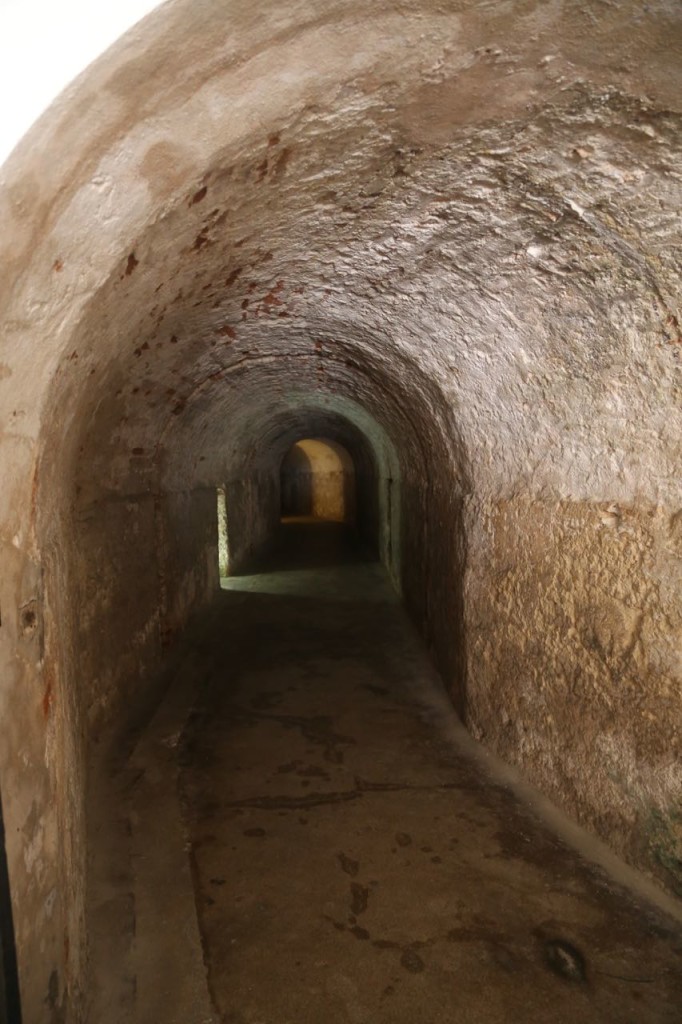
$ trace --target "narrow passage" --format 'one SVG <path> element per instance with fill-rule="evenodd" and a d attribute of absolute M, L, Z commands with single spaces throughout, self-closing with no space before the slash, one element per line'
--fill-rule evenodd
<path fill-rule="evenodd" d="M 537 1022 L 679 1022 L 682 1004 L 681 943 L 673 921 L 621 888 L 556 837 L 503 785 L 486 777 L 481 768 L 453 739 L 454 714 L 448 714 L 441 685 L 380 564 L 366 560 L 340 524 L 292 522 L 283 527 L 283 544 L 258 574 L 226 580 L 215 646 L 204 653 L 204 685 L 180 743 L 180 792 L 191 851 L 198 916 L 215 1017 L 231 1024 L 425 1024 Z"/>

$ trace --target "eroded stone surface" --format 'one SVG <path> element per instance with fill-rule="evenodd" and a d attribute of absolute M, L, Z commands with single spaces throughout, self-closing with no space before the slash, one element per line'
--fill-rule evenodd
<path fill-rule="evenodd" d="M 354 451 L 380 482 L 373 532 L 413 615 L 472 725 L 635 862 L 677 885 L 680 781 L 673 759 L 680 717 L 679 588 L 671 547 L 679 543 L 681 422 L 679 309 L 680 24 L 678 4 L 511 3 L 321 4 L 174 0 L 136 28 L 64 94 L 0 171 L 1 461 L 0 524 L 2 778 L 23 987 L 31 1020 L 51 1020 L 68 1001 L 80 1006 L 86 959 L 84 908 L 86 747 L 149 700 L 164 647 L 217 586 L 214 488 L 231 483 L 238 545 L 245 558 L 267 541 L 278 499 L 272 482 L 281 455 L 297 437 L 325 432 Z M 580 671 L 581 715 L 566 703 L 566 678 Z M 542 678 L 554 725 L 542 720 L 532 699 Z M 560 657 L 566 621 L 573 623 L 572 669 Z M 28 606 L 35 611 L 35 629 L 21 620 Z"/>
<path fill-rule="evenodd" d="M 467 513 L 469 545 L 466 605 L 469 676 L 466 717 L 475 736 L 491 744 L 505 759 L 517 763 L 565 807 L 599 832 L 607 832 L 613 845 L 631 859 L 649 867 L 670 889 L 682 893 L 682 850 L 679 826 L 679 790 L 681 779 L 679 689 L 682 625 L 679 602 L 682 566 L 674 535 L 674 521 L 662 509 L 560 502 L 550 504 L 518 499 L 502 503 L 472 504 Z"/>

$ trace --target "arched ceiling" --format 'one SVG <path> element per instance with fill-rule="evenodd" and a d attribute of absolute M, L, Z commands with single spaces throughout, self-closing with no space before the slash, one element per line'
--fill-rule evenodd
<path fill-rule="evenodd" d="M 352 474 L 354 470 L 354 461 L 349 451 L 337 441 L 326 438 L 304 438 L 297 441 L 284 456 L 283 469 L 302 473 L 342 474 L 346 472 Z"/>
<path fill-rule="evenodd" d="M 399 473 L 396 456 L 391 442 L 378 424 L 360 415 L 358 407 L 350 401 L 339 401 L 336 409 L 320 396 L 313 405 L 306 394 L 292 392 L 287 402 L 264 406 L 256 401 L 244 401 L 230 420 L 232 443 L 227 445 L 220 444 L 216 451 L 200 444 L 199 449 L 210 454 L 202 459 L 213 462 L 204 481 L 213 482 L 219 477 L 221 464 L 225 478 L 277 472 L 283 460 L 294 445 L 307 438 L 317 438 L 331 445 L 336 444 L 349 451 L 356 464 L 372 475 L 390 476 L 392 472 Z M 201 476 L 203 467 L 197 467 L 194 472 Z"/>
<path fill-rule="evenodd" d="M 368 411 L 399 447 L 412 445 L 411 465 L 438 448 L 463 485 L 499 495 L 522 491 L 580 498 L 667 501 L 679 496 L 681 343 L 676 306 L 680 249 L 680 9 L 675 3 L 598 5 L 573 2 L 313 4 L 177 2 L 167 4 L 115 47 L 58 104 L 6 166 L 4 247 L 13 288 L 6 307 L 16 356 L 12 396 L 4 402 L 23 439 L 44 437 L 48 474 L 84 468 L 106 488 L 148 487 L 162 469 L 170 486 L 210 478 L 226 448 L 254 436 L 254 405 L 266 410 L 303 391 L 315 402 L 353 400 Z"/>

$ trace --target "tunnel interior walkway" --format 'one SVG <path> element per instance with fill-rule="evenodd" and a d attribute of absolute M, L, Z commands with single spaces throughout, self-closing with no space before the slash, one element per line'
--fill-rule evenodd
<path fill-rule="evenodd" d="M 515 1000 L 518 987 L 538 1020 L 620 1014 L 622 1020 L 665 1019 L 674 999 L 661 938 L 563 850 L 503 791 L 476 774 L 454 722 L 670 896 L 682 897 L 682 433 L 679 275 L 682 144 L 682 10 L 678 2 L 474 1 L 168 0 L 66 88 L 0 169 L 0 467 L 0 778 L 22 1010 L 30 1024 L 104 1024 L 107 1006 L 122 1020 L 180 1021 L 212 1016 L 203 974 L 202 933 L 218 1006 L 227 983 L 248 986 L 261 950 L 282 939 L 280 956 L 225 1014 L 281 1021 L 281 1011 L 256 1007 L 272 979 L 307 966 L 306 978 L 273 994 L 320 1009 L 357 1021 L 414 1017 L 420 991 L 434 1008 L 478 979 Z M 325 439 L 343 447 L 354 464 L 355 528 L 378 564 L 266 565 L 282 513 L 282 459 L 303 439 Z M 570 982 L 545 970 L 546 945 L 556 934 L 584 950 L 588 982 Z M 235 891 L 247 899 L 257 861 L 272 872 L 273 891 L 253 899 L 250 935 L 239 933 Z M 239 805 L 239 801 L 337 793 L 340 798 L 306 812 Z M 304 917 L 288 914 L 283 871 L 294 847 L 302 859 L 285 884 L 310 888 Z M 185 1003 L 164 992 L 158 977 L 195 984 Z M 307 961 L 300 924 L 325 953 Z M 219 945 L 231 926 L 240 970 Z M 253 742 L 260 761 L 230 761 Z M 215 821 L 196 817 L 215 801 Z M 240 583 L 220 588 L 221 569 Z M 109 779 L 110 755 L 124 770 Z M 434 717 L 436 693 L 450 699 Z"/>
<path fill-rule="evenodd" d="M 423 647 L 384 571 L 343 524 L 300 519 L 282 523 L 278 546 L 250 572 L 224 581 L 219 601 L 193 652 L 181 729 L 162 711 L 156 746 L 132 778 L 135 889 L 156 878 L 158 908 L 136 922 L 132 1013 L 138 1021 L 185 1019 L 184 999 L 197 1009 L 205 962 L 208 1012 L 214 1021 L 269 1024 L 469 1022 L 677 1022 L 682 990 L 677 924 L 578 854 L 473 755 Z M 180 810 L 176 844 L 192 864 L 186 875 L 198 922 L 193 987 L 187 996 L 189 926 L 171 828 L 153 786 L 143 795 L 153 776 L 172 777 Z M 134 833 L 145 828 L 152 838 L 146 846 Z M 163 883 L 169 869 L 175 882 L 172 891 Z M 176 913 L 185 914 L 177 931 L 172 927 Z M 167 961 L 158 957 L 165 941 Z"/>

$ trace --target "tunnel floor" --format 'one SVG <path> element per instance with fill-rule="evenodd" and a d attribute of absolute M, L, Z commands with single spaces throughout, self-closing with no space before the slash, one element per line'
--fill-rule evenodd
<path fill-rule="evenodd" d="M 487 773 L 467 746 L 426 653 L 380 565 L 365 558 L 341 525 L 285 522 L 281 545 L 256 573 L 224 581 L 211 639 L 202 643 L 190 713 L 176 746 L 181 811 L 213 1019 L 234 1024 L 406 1024 L 542 1022 L 679 1022 L 682 1018 L 682 942 L 676 921 L 620 885 L 558 837 L 509 787 Z"/>

